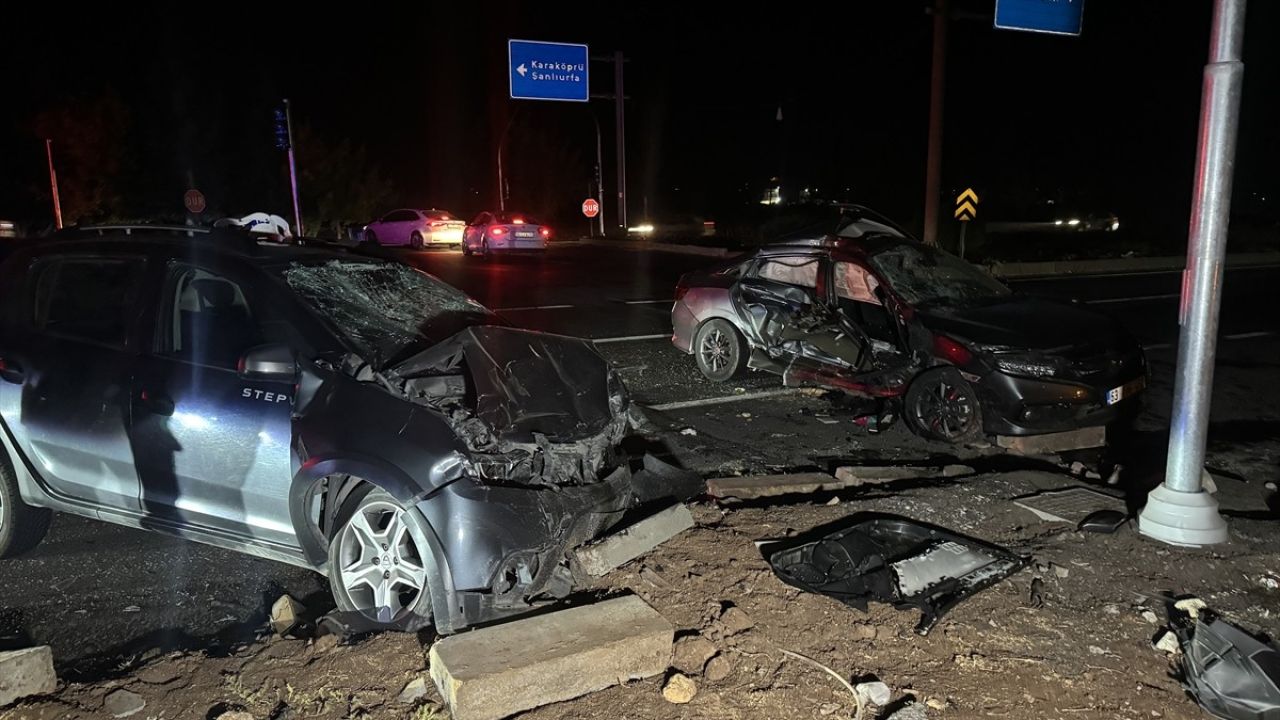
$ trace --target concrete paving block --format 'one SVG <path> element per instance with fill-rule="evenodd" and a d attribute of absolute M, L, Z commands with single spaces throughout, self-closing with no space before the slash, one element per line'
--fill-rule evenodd
<path fill-rule="evenodd" d="M 57 679 L 54 671 L 52 651 L 48 645 L 12 651 L 0 652 L 0 708 L 22 698 L 37 695 L 50 694 L 56 690 Z"/>
<path fill-rule="evenodd" d="M 836 490 L 845 486 L 828 473 L 809 472 L 792 474 L 730 477 L 712 479 L 707 481 L 707 491 L 711 496 L 719 498 L 736 498 L 745 500 L 793 494 L 809 494 L 824 490 Z"/>
<path fill-rule="evenodd" d="M 1043 455 L 1075 450 L 1102 447 L 1106 445 L 1106 428 L 1101 426 L 1080 429 L 1067 432 L 1028 436 L 997 436 L 996 444 L 1000 447 L 1022 455 Z"/>
<path fill-rule="evenodd" d="M 538 707 L 579 697 L 617 684 L 663 674 L 671 662 L 674 627 L 638 596 L 628 596 L 520 620 L 448 637 L 436 642 L 430 650 L 430 673 L 455 720 L 495 720 Z"/>
<path fill-rule="evenodd" d="M 694 522 L 691 513 L 685 504 L 677 504 L 594 543 L 578 548 L 574 553 L 583 570 L 592 576 L 599 577 L 624 564 L 650 551 L 681 532 L 694 526 Z"/>
<path fill-rule="evenodd" d="M 856 487 L 862 485 L 880 484 L 902 480 L 961 476 L 975 473 L 972 467 L 961 465 L 947 465 L 945 466 L 842 466 L 836 470 L 835 477 L 846 487 Z"/>

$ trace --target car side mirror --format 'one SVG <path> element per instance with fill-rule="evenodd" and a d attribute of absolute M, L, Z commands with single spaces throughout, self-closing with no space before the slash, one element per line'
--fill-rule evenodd
<path fill-rule="evenodd" d="M 297 373 L 297 363 L 292 349 L 282 344 L 266 344 L 250 348 L 241 358 L 238 365 L 238 373 L 243 379 L 282 382 L 295 382 Z"/>

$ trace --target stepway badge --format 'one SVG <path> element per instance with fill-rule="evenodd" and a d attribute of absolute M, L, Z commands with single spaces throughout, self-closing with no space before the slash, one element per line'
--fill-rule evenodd
<path fill-rule="evenodd" d="M 587 45 L 510 39 L 508 44 L 509 54 L 510 98 L 521 99 L 584 102 L 589 100 L 589 70 L 588 49 Z"/>

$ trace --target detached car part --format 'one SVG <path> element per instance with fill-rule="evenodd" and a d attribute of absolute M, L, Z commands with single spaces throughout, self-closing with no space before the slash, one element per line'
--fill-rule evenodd
<path fill-rule="evenodd" d="M 783 581 L 802 590 L 823 594 L 865 612 L 869 601 L 887 602 L 901 609 L 916 608 L 922 613 L 915 631 L 924 636 L 944 614 L 960 602 L 1020 570 L 1031 561 L 1004 548 L 941 528 L 898 516 L 860 513 L 804 536 L 781 542 L 764 544 L 761 548 L 776 575 Z"/>
<path fill-rule="evenodd" d="M 1174 628 L 1181 642 L 1183 682 L 1188 691 L 1208 714 L 1227 720 L 1275 720 L 1280 718 L 1280 651 L 1273 645 L 1263 643 L 1234 625 L 1205 612 L 1192 625 Z"/>

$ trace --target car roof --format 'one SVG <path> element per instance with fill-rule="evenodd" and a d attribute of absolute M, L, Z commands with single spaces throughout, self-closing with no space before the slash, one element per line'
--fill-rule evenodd
<path fill-rule="evenodd" d="M 108 254 L 112 252 L 133 253 L 148 247 L 170 247 L 180 252 L 191 251 L 259 261 L 312 261 L 328 259 L 357 259 L 380 263 L 377 259 L 353 255 L 344 247 L 309 238 L 277 240 L 270 236 L 251 233 L 240 227 L 210 228 L 175 226 L 92 226 L 71 228 L 23 245 L 23 250 L 45 255 L 89 250 Z"/>
<path fill-rule="evenodd" d="M 858 238 L 843 238 L 832 236 L 821 236 L 810 238 L 799 238 L 763 246 L 756 253 L 760 257 L 794 255 L 819 255 L 829 253 L 866 257 L 877 254 L 889 248 L 903 246 L 921 246 L 919 242 L 912 239 L 887 236 L 866 236 Z"/>

